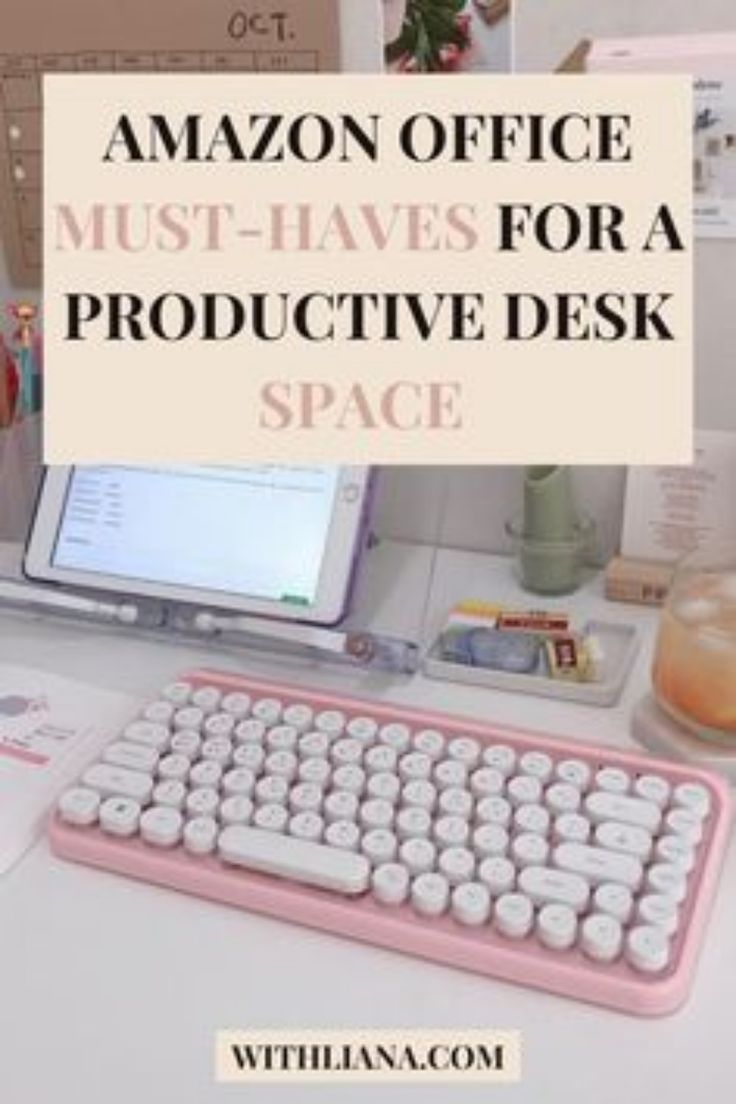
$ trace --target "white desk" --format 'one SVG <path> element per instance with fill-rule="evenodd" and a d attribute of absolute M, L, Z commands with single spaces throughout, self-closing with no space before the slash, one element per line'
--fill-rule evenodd
<path fill-rule="evenodd" d="M 692 998 L 680 1014 L 656 1022 L 634 1019 L 277 922 L 53 859 L 43 841 L 0 884 L 0 1100 L 5 1104 L 159 1104 L 213 1104 L 230 1101 L 362 1104 L 378 1095 L 369 1086 L 274 1089 L 217 1086 L 212 1079 L 213 1034 L 218 1027 L 478 1027 L 520 1029 L 524 1042 L 524 1079 L 520 1086 L 463 1090 L 441 1085 L 381 1095 L 387 1104 L 399 1099 L 434 1104 L 510 1099 L 516 1104 L 644 1104 L 657 1100 L 685 1104 L 697 1099 L 722 1104 L 733 1097 L 732 1001 L 736 1001 L 736 856 L 731 851 Z M 605 710 L 508 695 L 416 678 L 393 681 L 382 676 L 346 676 L 333 670 L 262 661 L 37 619 L 0 615 L 0 660 L 19 662 L 142 695 L 192 663 L 228 666 L 454 712 L 487 717 L 626 747 L 630 707 L 646 689 L 654 612 L 605 604 L 596 578 L 567 604 L 579 615 L 637 620 L 648 639 L 619 706 Z M 429 628 L 434 631 L 449 603 L 466 595 L 517 596 L 507 561 L 473 554 L 442 552 L 436 560 Z M 375 595 L 378 620 L 386 628 L 397 615 L 408 626 L 407 594 L 418 593 L 433 564 L 429 550 L 388 545 L 381 550 Z"/>

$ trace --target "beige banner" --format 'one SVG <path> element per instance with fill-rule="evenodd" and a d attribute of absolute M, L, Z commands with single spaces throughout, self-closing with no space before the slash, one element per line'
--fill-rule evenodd
<path fill-rule="evenodd" d="M 515 1082 L 521 1080 L 521 1037 L 519 1032 L 472 1030 L 310 1030 L 290 1030 L 225 1030 L 217 1032 L 215 1050 L 215 1078 L 221 1082 L 328 1082 L 332 1084 L 351 1082 L 446 1083 Z"/>
<path fill-rule="evenodd" d="M 45 191 L 46 455 L 49 462 L 121 462 L 684 463 L 692 456 L 691 93 L 681 77 L 514 77 L 254 76 L 218 75 L 53 77 L 45 81 Z"/>

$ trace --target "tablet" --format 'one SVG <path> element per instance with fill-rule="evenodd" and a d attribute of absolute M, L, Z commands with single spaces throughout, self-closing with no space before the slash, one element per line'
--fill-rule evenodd
<path fill-rule="evenodd" d="M 291 620 L 333 625 L 344 615 L 365 533 L 369 507 L 370 469 L 357 467 L 264 465 L 251 467 L 193 466 L 169 467 L 82 466 L 49 468 L 43 482 L 24 562 L 25 573 L 31 579 Z"/>

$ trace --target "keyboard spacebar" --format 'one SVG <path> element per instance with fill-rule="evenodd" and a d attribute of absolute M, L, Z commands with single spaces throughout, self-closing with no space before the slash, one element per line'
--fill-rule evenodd
<path fill-rule="evenodd" d="M 220 857 L 227 862 L 253 870 L 350 895 L 361 894 L 369 888 L 371 866 L 365 856 L 264 830 L 235 825 L 226 828 L 219 834 L 218 847 Z"/>

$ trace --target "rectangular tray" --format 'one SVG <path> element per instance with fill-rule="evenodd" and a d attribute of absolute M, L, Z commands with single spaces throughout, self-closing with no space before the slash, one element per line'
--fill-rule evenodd
<path fill-rule="evenodd" d="M 597 682 L 570 682 L 554 679 L 542 673 L 518 674 L 470 666 L 445 660 L 441 657 L 439 637 L 434 643 L 424 662 L 424 672 L 429 677 L 505 691 L 530 694 L 603 707 L 613 706 L 620 696 L 640 644 L 639 631 L 631 624 L 591 620 L 583 626 L 582 633 L 595 635 L 600 639 L 605 655 L 603 679 Z"/>

